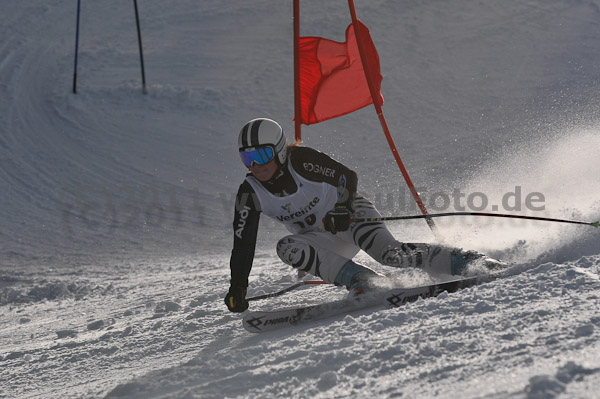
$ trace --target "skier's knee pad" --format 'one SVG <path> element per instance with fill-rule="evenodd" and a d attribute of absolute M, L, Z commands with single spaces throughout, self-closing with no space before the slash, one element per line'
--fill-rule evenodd
<path fill-rule="evenodd" d="M 278 241 L 276 249 L 278 255 L 283 262 L 294 267 L 304 269 L 306 266 L 311 267 L 307 263 L 309 259 L 309 254 L 316 251 L 309 244 L 295 239 L 290 236 L 286 236 Z"/>

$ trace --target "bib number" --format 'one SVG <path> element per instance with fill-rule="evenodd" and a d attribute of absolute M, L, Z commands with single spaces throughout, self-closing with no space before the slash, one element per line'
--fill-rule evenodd
<path fill-rule="evenodd" d="M 314 214 L 310 214 L 304 218 L 304 221 L 297 221 L 293 223 L 297 225 L 302 229 L 304 229 L 315 224 L 317 220 L 316 221 L 316 217 Z"/>

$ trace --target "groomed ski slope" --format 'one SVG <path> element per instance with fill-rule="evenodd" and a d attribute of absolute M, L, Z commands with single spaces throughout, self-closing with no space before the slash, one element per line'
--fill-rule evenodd
<path fill-rule="evenodd" d="M 228 313 L 222 301 L 228 287 L 233 197 L 245 173 L 236 153 L 237 132 L 247 120 L 261 115 L 277 119 L 291 133 L 293 109 L 291 1 L 139 1 L 149 95 L 142 95 L 133 4 L 121 1 L 82 2 L 77 95 L 72 94 L 76 2 L 64 0 L 1 1 L 0 7 L 0 265 L 0 398 L 281 398 L 407 397 L 426 398 L 595 398 L 600 381 L 600 233 L 591 227 L 475 218 L 438 219 L 437 223 L 449 244 L 477 250 L 517 263 L 507 278 L 391 310 L 371 309 L 258 336 L 242 330 L 240 315 Z M 430 209 L 459 210 L 473 193 L 501 211 L 514 212 L 516 192 L 521 192 L 520 214 L 594 221 L 600 219 L 600 128 L 598 117 L 600 70 L 600 3 L 593 1 L 396 1 L 356 1 L 358 16 L 370 29 L 381 58 L 385 114 L 401 156 Z M 303 130 L 304 143 L 329 153 L 358 171 L 361 192 L 374 200 L 384 215 L 415 214 L 372 107 Z M 264 217 L 248 294 L 259 295 L 281 289 L 297 281 L 294 272 L 277 259 L 273 243 L 286 232 Z M 349 19 L 346 1 L 302 0 L 302 34 L 341 40 Z M 274 309 L 343 298 L 344 289 L 319 285 L 251 304 L 254 309 Z M 390 229 L 403 241 L 429 241 L 433 239 L 424 221 L 389 223 Z M 432 281 L 423 273 L 382 268 L 361 253 L 357 259 L 409 286 Z M 531 193 L 542 193 L 544 210 L 527 209 L 524 198 Z"/>

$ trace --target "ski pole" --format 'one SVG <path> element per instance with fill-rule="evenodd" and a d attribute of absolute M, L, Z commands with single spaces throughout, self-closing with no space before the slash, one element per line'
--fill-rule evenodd
<path fill-rule="evenodd" d="M 137 30 L 140 59 L 141 68 L 142 82 L 143 94 L 147 94 L 146 82 L 145 75 L 144 62 L 142 44 L 142 40 L 141 33 L 139 16 L 138 9 L 137 0 L 134 0 L 134 6 Z"/>
<path fill-rule="evenodd" d="M 405 220 L 427 218 L 432 217 L 459 216 L 475 216 L 496 217 L 544 221 L 565 223 L 585 225 L 589 225 L 598 228 L 600 225 L 600 221 L 592 222 L 581 221 L 562 219 L 519 215 L 492 213 L 477 212 L 449 212 L 445 213 L 438 213 L 423 215 L 393 216 L 388 217 L 366 218 L 362 218 L 352 219 L 352 222 L 377 222 L 384 221 Z"/>
<path fill-rule="evenodd" d="M 257 296 L 248 298 L 245 299 L 248 301 L 252 301 L 269 298 L 278 296 L 282 295 L 299 287 L 306 285 L 330 284 L 326 282 L 318 280 L 310 280 L 308 281 L 302 281 L 294 284 L 286 288 L 276 292 Z"/>
<path fill-rule="evenodd" d="M 77 93 L 77 72 L 78 56 L 79 38 L 80 16 L 81 0 L 78 0 L 77 5 L 76 29 L 75 46 L 74 68 L 72 92 L 75 94 Z"/>

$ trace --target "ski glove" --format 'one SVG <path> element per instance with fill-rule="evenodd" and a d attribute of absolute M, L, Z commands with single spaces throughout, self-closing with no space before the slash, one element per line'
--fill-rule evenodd
<path fill-rule="evenodd" d="M 246 310 L 249 306 L 248 302 L 246 299 L 247 288 L 237 285 L 232 285 L 229 290 L 224 300 L 230 312 L 242 312 Z"/>
<path fill-rule="evenodd" d="M 347 206 L 338 204 L 334 209 L 328 212 L 323 219 L 323 223 L 325 230 L 330 232 L 334 234 L 348 230 L 351 222 L 351 212 Z"/>

